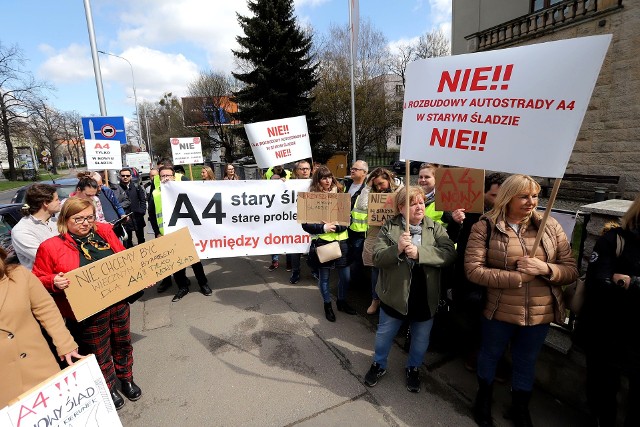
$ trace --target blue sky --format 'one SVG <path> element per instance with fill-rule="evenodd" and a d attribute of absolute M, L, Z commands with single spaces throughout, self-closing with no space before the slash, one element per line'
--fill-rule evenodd
<path fill-rule="evenodd" d="M 179 97 L 187 95 L 186 86 L 202 70 L 230 71 L 234 69 L 232 49 L 236 47 L 235 37 L 241 33 L 235 14 L 249 15 L 245 0 L 90 0 L 98 49 L 128 58 L 133 67 L 138 101 L 158 101 L 164 92 L 170 92 Z M 77 111 L 83 116 L 100 115 L 84 7 L 82 0 L 0 0 L 0 7 L 3 17 L 0 27 L 0 41 L 5 47 L 18 44 L 28 61 L 25 67 L 37 77 L 53 84 L 57 90 L 49 95 L 51 105 L 62 111 Z M 399 42 L 411 40 L 435 28 L 441 28 L 449 37 L 451 26 L 451 0 L 360 0 L 360 17 L 369 19 L 373 26 L 384 33 L 391 47 Z M 131 69 L 125 61 L 118 58 L 100 55 L 101 72 L 108 115 L 132 118 L 135 111 L 132 86 Z M 348 0 L 295 0 L 295 12 L 301 24 L 312 26 L 317 33 L 324 34 L 331 24 L 346 25 L 348 21 Z"/>

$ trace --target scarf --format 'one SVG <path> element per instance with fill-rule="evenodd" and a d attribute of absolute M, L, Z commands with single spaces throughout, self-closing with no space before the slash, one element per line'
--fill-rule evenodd
<path fill-rule="evenodd" d="M 423 220 L 417 225 L 413 225 L 409 224 L 409 230 L 411 237 L 411 242 L 418 247 L 421 246 L 422 222 L 425 220 Z M 406 229 L 406 222 L 404 217 L 401 217 L 401 222 L 403 230 Z M 412 268 L 415 263 L 415 260 L 408 258 L 406 258 L 411 268 Z"/>

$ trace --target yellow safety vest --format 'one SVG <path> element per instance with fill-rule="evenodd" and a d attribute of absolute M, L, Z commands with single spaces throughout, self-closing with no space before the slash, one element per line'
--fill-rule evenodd
<path fill-rule="evenodd" d="M 431 219 L 435 222 L 437 222 L 445 226 L 445 228 L 447 224 L 445 224 L 441 219 L 443 215 L 444 212 L 435 210 L 435 202 L 431 202 L 425 209 L 425 215 Z"/>
<path fill-rule="evenodd" d="M 368 229 L 368 211 L 359 209 L 355 206 L 351 213 L 351 223 L 349 227 L 352 231 L 365 233 Z M 360 195 L 359 195 L 354 205 L 357 206 Z"/>
<path fill-rule="evenodd" d="M 338 241 L 347 240 L 348 238 L 348 231 L 346 230 L 344 231 L 339 233 L 337 232 L 333 232 L 321 234 L 317 236 L 320 239 L 331 242 L 334 241 Z"/>
<path fill-rule="evenodd" d="M 265 174 L 264 176 L 266 180 L 271 179 L 272 175 L 273 177 L 274 171 L 273 173 L 273 168 L 269 168 Z M 286 180 L 290 179 L 292 172 L 288 170 L 284 169 L 285 174 L 285 178 Z"/>

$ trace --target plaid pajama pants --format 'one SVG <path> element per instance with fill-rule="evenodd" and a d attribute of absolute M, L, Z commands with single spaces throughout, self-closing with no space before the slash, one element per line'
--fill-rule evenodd
<path fill-rule="evenodd" d="M 132 381 L 133 350 L 130 332 L 130 310 L 128 302 L 121 302 L 111 306 L 79 323 L 79 344 L 86 354 L 93 353 L 95 356 L 110 390 L 114 390 L 117 378 L 128 381 Z"/>

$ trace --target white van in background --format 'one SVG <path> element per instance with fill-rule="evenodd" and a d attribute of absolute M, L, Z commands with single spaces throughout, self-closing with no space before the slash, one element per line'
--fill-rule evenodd
<path fill-rule="evenodd" d="M 135 167 L 140 173 L 140 179 L 148 179 L 150 171 L 151 165 L 151 160 L 150 156 L 148 152 L 138 152 L 134 153 L 125 153 L 123 161 L 123 166 L 128 167 Z"/>

